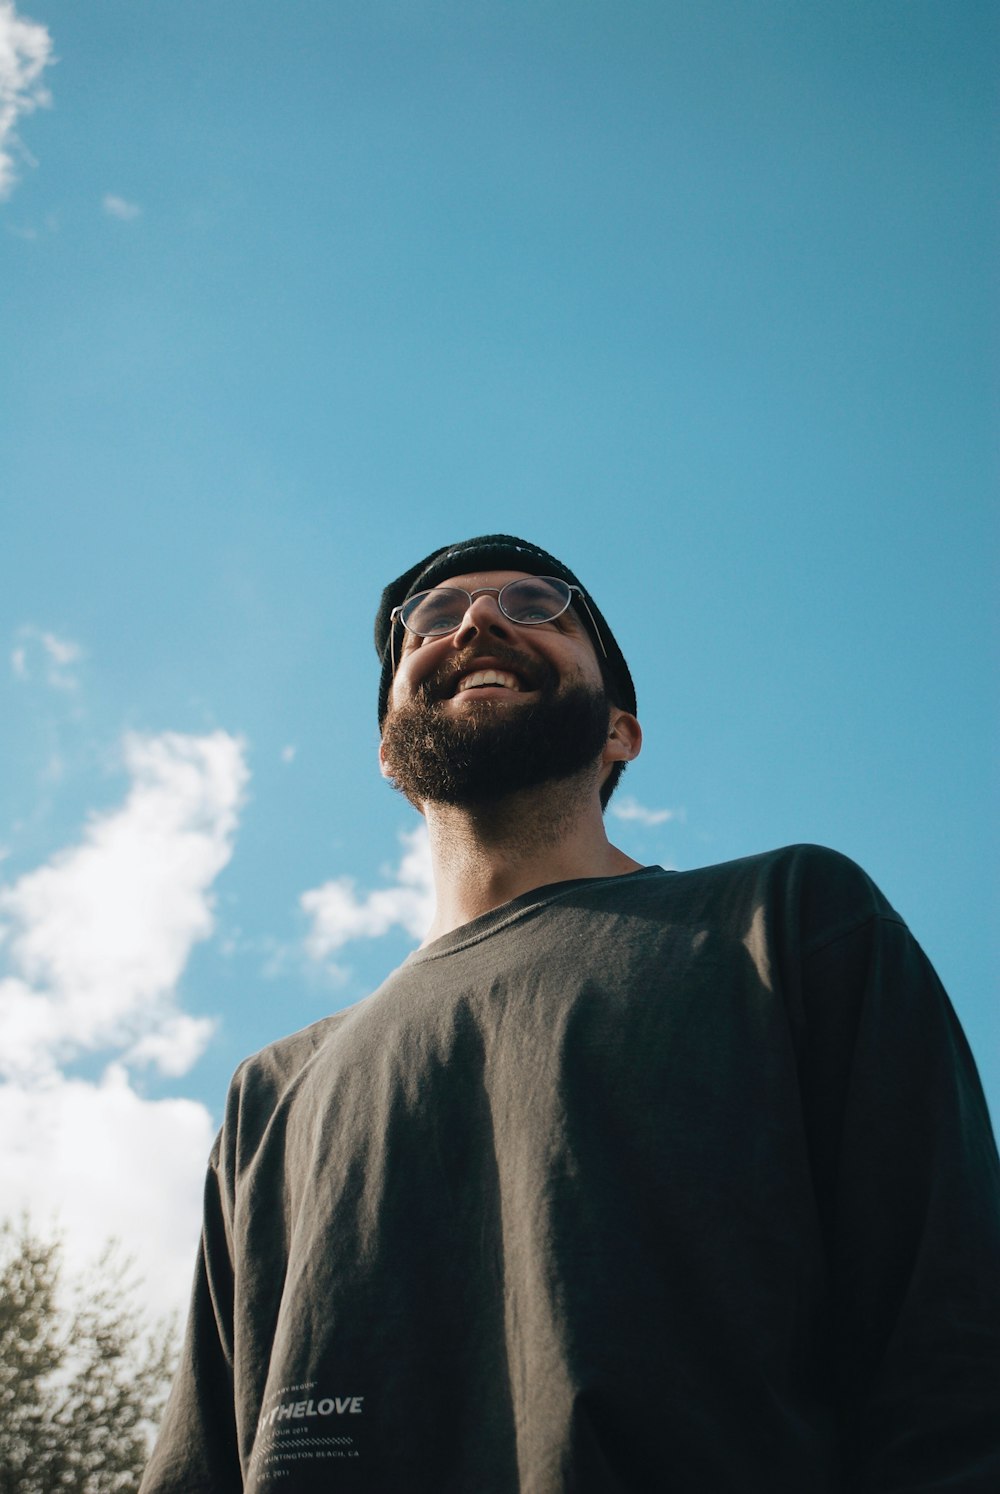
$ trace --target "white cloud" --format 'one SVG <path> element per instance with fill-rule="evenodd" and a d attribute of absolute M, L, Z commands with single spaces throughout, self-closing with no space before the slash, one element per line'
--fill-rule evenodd
<path fill-rule="evenodd" d="M 297 746 L 290 744 L 282 748 L 281 755 L 281 761 L 286 764 L 293 762 L 297 754 Z"/>
<path fill-rule="evenodd" d="M 35 668 L 40 668 L 47 684 L 56 689 L 72 691 L 78 689 L 79 681 L 71 667 L 83 660 L 85 652 L 80 644 L 72 640 L 27 624 L 18 629 L 17 635 L 20 641 L 11 652 L 11 666 L 16 677 L 26 680 L 31 678 Z"/>
<path fill-rule="evenodd" d="M 187 1073 L 205 1049 L 217 1025 L 216 1021 L 210 1018 L 196 1018 L 180 1011 L 163 1018 L 157 1030 L 146 1033 L 126 1051 L 125 1059 L 131 1066 L 153 1064 L 164 1074 L 177 1077 Z"/>
<path fill-rule="evenodd" d="M 81 657 L 82 651 L 80 645 L 71 640 L 62 639 L 49 632 L 43 632 L 40 636 L 42 644 L 46 652 L 56 665 L 61 667 L 75 662 Z"/>
<path fill-rule="evenodd" d="M 637 822 L 648 827 L 656 826 L 670 821 L 682 816 L 682 812 L 671 809 L 649 809 L 628 795 L 613 799 L 609 807 L 612 814 L 620 820 Z"/>
<path fill-rule="evenodd" d="M 104 195 L 102 202 L 103 209 L 107 215 L 123 221 L 132 221 L 142 213 L 139 205 L 114 194 L 109 193 Z"/>
<path fill-rule="evenodd" d="M 9 197 L 17 178 L 14 163 L 15 153 L 26 154 L 15 130 L 19 118 L 51 103 L 51 96 L 41 81 L 42 72 L 52 61 L 52 41 L 47 27 L 18 15 L 12 0 L 0 0 L 0 200 Z"/>
<path fill-rule="evenodd" d="M 210 935 L 214 925 L 211 885 L 229 860 L 247 775 L 243 743 L 222 731 L 203 737 L 166 733 L 159 736 L 128 735 L 123 751 L 133 784 L 121 808 L 93 817 L 79 842 L 0 891 L 0 938 L 8 976 L 0 982 L 0 1073 L 19 1079 L 51 1077 L 66 1060 L 83 1052 L 127 1047 L 134 1062 L 154 1062 L 165 1073 L 186 1072 L 206 1043 L 212 1027 L 208 1021 L 179 1015 L 174 991 L 194 945 Z"/>
<path fill-rule="evenodd" d="M 26 1210 L 40 1233 L 63 1229 L 68 1269 L 82 1270 L 112 1236 L 121 1239 L 127 1253 L 136 1257 L 143 1299 L 156 1315 L 184 1309 L 194 1265 L 204 1171 L 215 1128 L 207 1108 L 188 1099 L 145 1100 L 132 1089 L 122 1067 L 113 1065 L 99 1085 L 58 1076 L 42 1087 L 0 1082 L 0 1196 L 8 1218 Z"/>
<path fill-rule="evenodd" d="M 175 991 L 193 946 L 213 931 L 212 883 L 230 858 L 247 776 L 244 743 L 222 731 L 199 737 L 169 733 L 125 738 L 123 755 L 132 783 L 121 807 L 92 817 L 79 841 L 0 891 L 0 1199 L 8 1216 L 26 1210 L 39 1231 L 64 1230 L 67 1265 L 78 1271 L 115 1235 L 136 1259 L 145 1300 L 155 1313 L 183 1310 L 188 1294 L 199 1222 L 202 1180 L 215 1126 L 204 1105 L 181 1097 L 149 1101 L 134 1089 L 126 1066 L 153 1064 L 169 1076 L 186 1073 L 204 1048 L 214 1023 L 178 1010 Z M 67 1076 L 60 1067 L 75 1056 L 104 1049 L 118 1053 L 98 1084 Z"/>
<path fill-rule="evenodd" d="M 395 871 L 392 885 L 359 895 L 353 878 L 341 877 L 301 894 L 300 905 L 313 922 L 306 943 L 308 955 L 322 962 L 349 942 L 360 939 L 381 937 L 396 927 L 401 927 L 417 939 L 427 932 L 434 914 L 434 897 L 429 843 L 423 824 L 399 836 L 405 851 Z"/>

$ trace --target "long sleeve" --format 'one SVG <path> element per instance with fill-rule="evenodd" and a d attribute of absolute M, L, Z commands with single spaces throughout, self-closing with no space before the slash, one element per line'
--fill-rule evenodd
<path fill-rule="evenodd" d="M 808 1052 L 805 1100 L 831 1267 L 831 1331 L 836 1392 L 843 1413 L 844 1487 L 852 1494 L 993 1494 L 1000 1486 L 1000 1171 L 987 1108 L 971 1053 L 948 998 L 925 956 L 902 922 L 884 905 L 835 937 L 822 938 L 802 959 Z"/>

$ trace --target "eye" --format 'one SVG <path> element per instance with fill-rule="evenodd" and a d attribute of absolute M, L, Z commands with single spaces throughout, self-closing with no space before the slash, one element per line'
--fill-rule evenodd
<path fill-rule="evenodd" d="M 517 604 L 517 617 L 518 621 L 526 623 L 550 620 L 553 615 L 551 607 L 539 600 L 532 603 Z"/>
<path fill-rule="evenodd" d="M 469 606 L 469 598 L 465 592 L 449 588 L 437 588 L 411 598 L 404 606 L 401 612 L 402 621 L 410 631 L 424 637 L 451 632 L 458 628 Z"/>
<path fill-rule="evenodd" d="M 544 579 L 526 580 L 509 584 L 504 590 L 502 598 L 503 610 L 508 617 L 521 624 L 535 624 L 555 620 L 566 610 L 570 594 L 560 583 Z"/>

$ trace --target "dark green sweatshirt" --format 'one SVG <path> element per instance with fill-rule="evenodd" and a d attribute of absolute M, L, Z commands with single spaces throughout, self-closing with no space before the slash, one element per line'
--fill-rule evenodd
<path fill-rule="evenodd" d="M 859 867 L 828 850 L 800 847 L 691 872 L 645 871 L 539 888 L 414 953 L 372 997 L 262 1051 L 238 1069 L 208 1173 L 203 1235 L 185 1349 L 143 1494 L 366 1490 L 386 1494 L 825 1494 L 829 1491 L 994 1494 L 1000 1487 L 1000 1192 L 996 1149 L 974 1063 L 944 990 L 908 930 Z"/>

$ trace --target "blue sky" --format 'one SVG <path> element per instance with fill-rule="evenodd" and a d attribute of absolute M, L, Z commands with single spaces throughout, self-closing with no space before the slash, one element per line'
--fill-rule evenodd
<path fill-rule="evenodd" d="M 528 535 L 574 566 L 611 620 L 636 678 L 647 745 L 624 781 L 610 835 L 639 860 L 686 868 L 805 839 L 833 845 L 864 864 L 911 925 L 951 992 L 999 1114 L 995 843 L 998 15 L 993 3 L 903 0 L 848 3 L 379 0 L 274 6 L 0 1 L 0 469 L 4 473 L 0 677 L 0 1007 L 5 1023 L 5 1196 L 61 1218 L 80 1252 L 117 1230 L 168 1303 L 184 1298 L 204 1160 L 232 1069 L 246 1052 L 372 990 L 418 938 L 427 896 L 417 817 L 378 778 L 373 615 L 381 585 L 433 547 L 495 528 Z"/>

